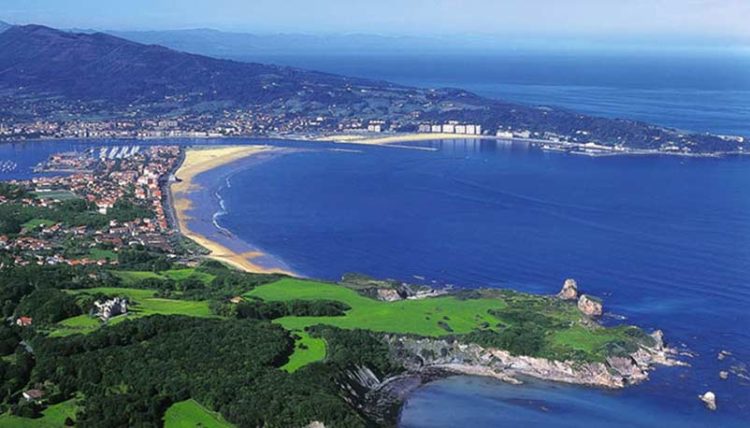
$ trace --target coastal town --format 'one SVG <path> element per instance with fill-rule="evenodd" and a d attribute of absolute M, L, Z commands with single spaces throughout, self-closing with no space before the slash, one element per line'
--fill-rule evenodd
<path fill-rule="evenodd" d="M 186 115 L 162 119 L 85 121 L 81 120 L 63 121 L 38 120 L 26 122 L 0 122 L 0 140 L 49 139 L 113 139 L 198 138 L 282 136 L 295 136 L 329 134 L 360 134 L 365 135 L 417 133 L 453 134 L 459 136 L 474 136 L 516 138 L 545 137 L 540 133 L 534 133 L 525 129 L 514 130 L 501 128 L 495 133 L 482 128 L 482 124 L 451 120 L 444 123 L 393 119 L 367 119 L 363 118 L 337 119 L 332 117 L 318 116 L 289 118 L 284 115 L 261 114 L 250 110 L 242 113 L 225 112 L 219 120 L 209 115 L 194 116 Z"/>
<path fill-rule="evenodd" d="M 168 219 L 165 193 L 163 187 L 180 160 L 180 149 L 176 146 L 152 146 L 143 150 L 125 146 L 109 148 L 105 152 L 93 154 L 91 150 L 80 153 L 63 153 L 54 155 L 36 169 L 46 172 L 28 180 L 13 180 L 3 184 L 0 199 L 0 210 L 4 215 L 0 227 L 0 248 L 5 256 L 0 268 L 33 264 L 48 265 L 65 264 L 73 266 L 117 264 L 117 252 L 123 248 L 141 246 L 171 254 L 175 253 L 179 238 L 171 227 Z"/>
<path fill-rule="evenodd" d="M 384 138 L 403 140 L 431 138 L 479 138 L 521 142 L 534 145 L 544 150 L 597 155 L 636 154 L 714 155 L 718 153 L 695 150 L 700 136 L 677 135 L 673 140 L 662 140 L 647 149 L 630 148 L 622 138 L 613 143 L 604 143 L 593 137 L 592 131 L 582 128 L 566 133 L 547 131 L 509 125 L 487 128 L 480 123 L 457 120 L 420 120 L 420 112 L 415 112 L 405 118 L 338 118 L 323 116 L 304 116 L 290 117 L 284 114 L 271 114 L 249 110 L 245 112 L 225 112 L 218 117 L 206 114 L 198 116 L 184 115 L 166 118 L 144 119 L 82 120 L 60 121 L 38 120 L 26 122 L 0 122 L 0 141 L 12 141 L 56 139 L 166 139 L 189 138 L 193 139 L 239 137 L 256 138 L 287 138 L 303 140 L 345 140 L 352 142 Z M 737 153 L 744 153 L 745 136 L 718 135 L 719 140 L 737 145 Z"/>

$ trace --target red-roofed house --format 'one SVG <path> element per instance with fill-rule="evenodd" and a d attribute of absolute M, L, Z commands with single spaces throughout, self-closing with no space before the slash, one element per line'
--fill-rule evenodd
<path fill-rule="evenodd" d="M 27 316 L 21 316 L 16 320 L 16 324 L 21 327 L 27 327 L 32 325 L 32 318 Z"/>

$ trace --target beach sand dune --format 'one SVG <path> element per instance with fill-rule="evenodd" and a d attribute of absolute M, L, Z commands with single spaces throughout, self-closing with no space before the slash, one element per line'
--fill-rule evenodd
<path fill-rule="evenodd" d="M 180 232 L 184 235 L 210 251 L 209 257 L 248 272 L 265 273 L 277 273 L 292 274 L 279 269 L 266 267 L 254 262 L 257 258 L 262 258 L 265 254 L 256 251 L 239 254 L 224 246 L 190 229 L 188 212 L 192 207 L 192 202 L 189 197 L 190 193 L 198 189 L 198 184 L 194 183 L 194 178 L 201 173 L 253 155 L 270 152 L 273 148 L 266 146 L 224 146 L 220 147 L 199 147 L 187 149 L 184 161 L 175 174 L 180 181 L 172 183 L 171 189 L 173 204 Z"/>

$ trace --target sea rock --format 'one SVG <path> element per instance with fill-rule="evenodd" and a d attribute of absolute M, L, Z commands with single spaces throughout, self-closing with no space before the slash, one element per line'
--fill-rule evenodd
<path fill-rule="evenodd" d="M 654 339 L 656 347 L 660 348 L 664 347 L 664 334 L 662 330 L 657 329 L 653 332 L 652 332 L 650 336 Z"/>
<path fill-rule="evenodd" d="M 699 394 L 699 399 L 705 403 L 706 407 L 710 410 L 714 411 L 717 409 L 716 398 L 715 394 L 713 392 L 709 391 L 700 396 Z"/>
<path fill-rule="evenodd" d="M 558 294 L 557 297 L 563 300 L 574 300 L 578 299 L 578 289 L 577 282 L 573 279 L 566 279 L 561 290 Z"/>
<path fill-rule="evenodd" d="M 720 379 L 725 380 L 727 380 L 729 375 L 729 372 L 727 371 L 720 371 L 719 375 Z"/>
<path fill-rule="evenodd" d="M 582 294 L 578 300 L 577 306 L 581 312 L 590 317 L 600 317 L 603 313 L 603 308 L 602 304 L 599 300 L 585 294 Z"/>

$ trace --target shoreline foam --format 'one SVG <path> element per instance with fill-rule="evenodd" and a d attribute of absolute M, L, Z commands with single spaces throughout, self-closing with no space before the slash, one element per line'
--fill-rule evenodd
<path fill-rule="evenodd" d="M 170 186 L 172 204 L 180 233 L 189 238 L 210 251 L 209 257 L 248 272 L 259 273 L 274 273 L 291 274 L 291 272 L 279 268 L 267 267 L 253 261 L 266 255 L 259 251 L 237 252 L 213 240 L 202 234 L 190 229 L 189 222 L 191 218 L 188 213 L 193 207 L 193 202 L 190 198 L 190 193 L 201 188 L 194 181 L 195 177 L 205 172 L 258 154 L 271 152 L 273 149 L 267 146 L 224 146 L 207 148 L 187 148 L 183 162 L 174 174 L 180 181 L 173 182 Z"/>

